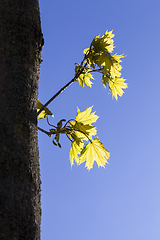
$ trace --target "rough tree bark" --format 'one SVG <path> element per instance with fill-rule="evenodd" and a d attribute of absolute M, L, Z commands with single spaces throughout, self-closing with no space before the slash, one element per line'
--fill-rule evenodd
<path fill-rule="evenodd" d="M 40 175 L 37 136 L 37 123 L 36 116 L 39 72 L 41 60 L 41 52 L 43 44 L 43 39 L 41 29 L 39 6 L 38 0 L 0 0 L 0 90 L 0 239 L 5 240 L 40 240 L 41 203 L 40 196 Z"/>

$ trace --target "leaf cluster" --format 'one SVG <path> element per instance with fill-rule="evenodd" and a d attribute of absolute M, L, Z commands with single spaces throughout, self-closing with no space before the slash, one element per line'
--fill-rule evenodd
<path fill-rule="evenodd" d="M 52 140 L 53 144 L 61 148 L 60 139 L 60 134 L 65 134 L 71 142 L 70 157 L 71 168 L 75 161 L 79 165 L 84 162 L 86 162 L 86 166 L 89 171 L 93 166 L 95 160 L 98 165 L 104 167 L 107 162 L 107 159 L 109 159 L 110 154 L 99 140 L 97 135 L 97 131 L 96 127 L 91 124 L 96 122 L 99 117 L 94 113 L 96 112 L 91 112 L 93 107 L 88 107 L 85 111 L 81 112 L 77 107 L 77 114 L 75 119 L 71 119 L 66 122 L 66 119 L 62 119 L 57 123 L 57 127 L 49 123 L 48 118 L 49 115 L 53 115 L 48 108 L 44 109 L 41 114 L 41 118 L 47 117 L 47 123 L 52 127 L 49 132 L 45 132 L 49 137 L 53 136 Z M 41 104 L 39 100 L 37 101 Z"/>
<path fill-rule="evenodd" d="M 96 135 L 97 133 L 96 127 L 91 124 L 95 122 L 96 122 L 99 117 L 94 113 L 91 113 L 92 107 L 91 107 L 86 109 L 86 110 L 82 112 L 77 108 L 77 112 L 76 121 L 74 122 L 70 122 L 72 128 L 74 133 L 74 137 L 71 136 L 72 143 L 70 151 L 70 157 L 71 167 L 74 163 L 74 160 L 79 165 L 84 162 L 86 162 L 85 166 L 86 166 L 89 171 L 93 166 L 95 160 L 99 166 L 101 166 L 105 167 L 106 162 L 107 164 L 107 159 L 109 159 L 110 154 L 99 140 L 97 136 L 92 139 L 92 137 Z"/>
<path fill-rule="evenodd" d="M 93 166 L 95 160 L 99 167 L 100 166 L 105 167 L 105 165 L 110 156 L 110 154 L 99 140 L 96 127 L 91 124 L 95 123 L 99 117 L 92 111 L 92 107 L 88 108 L 82 112 L 77 107 L 77 114 L 75 119 L 71 119 L 66 122 L 66 120 L 62 119 L 58 122 L 56 126 L 49 123 L 48 118 L 49 116 L 53 116 L 52 112 L 47 108 L 48 104 L 52 101 L 71 84 L 76 81 L 82 87 L 87 86 L 91 88 L 93 83 L 92 80 L 94 80 L 93 75 L 94 72 L 98 72 L 102 74 L 102 83 L 104 87 L 108 87 L 109 91 L 111 92 L 113 97 L 117 100 L 118 96 L 122 96 L 124 92 L 123 89 L 127 89 L 127 84 L 121 76 L 121 72 L 122 68 L 121 63 L 124 56 L 122 55 L 113 54 L 114 48 L 114 43 L 113 39 L 114 35 L 111 30 L 110 32 L 106 31 L 102 37 L 96 36 L 92 41 L 89 48 L 84 49 L 84 56 L 82 62 L 75 64 L 75 74 L 74 78 L 63 87 L 44 105 L 38 100 L 37 107 L 37 114 L 39 119 L 47 118 L 47 123 L 52 127 L 48 132 L 38 127 L 38 129 L 45 133 L 50 137 L 54 137 L 52 141 L 54 145 L 61 147 L 60 140 L 60 135 L 65 134 L 71 142 L 70 159 L 71 167 L 75 162 L 79 165 L 84 162 L 89 171 Z"/>
<path fill-rule="evenodd" d="M 91 80 L 94 79 L 92 73 L 94 72 L 98 72 L 102 74 L 102 82 L 104 87 L 108 86 L 109 90 L 112 94 L 112 95 L 116 100 L 118 99 L 118 95 L 121 96 L 124 94 L 123 89 L 127 89 L 127 84 L 125 83 L 125 79 L 121 78 L 121 72 L 122 68 L 121 63 L 121 59 L 125 56 L 121 55 L 113 54 L 112 53 L 114 49 L 114 43 L 113 39 L 114 35 L 111 30 L 110 32 L 106 31 L 106 32 L 102 37 L 98 36 L 95 37 L 91 43 L 90 47 L 84 50 L 84 58 L 81 64 L 76 63 L 75 70 L 75 76 L 79 69 L 83 69 L 82 73 L 80 75 L 77 80 L 80 86 L 84 88 L 84 84 L 90 87 L 91 87 L 93 83 Z"/>

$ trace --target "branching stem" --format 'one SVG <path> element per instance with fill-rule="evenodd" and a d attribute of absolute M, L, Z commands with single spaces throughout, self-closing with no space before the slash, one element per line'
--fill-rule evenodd
<path fill-rule="evenodd" d="M 48 117 L 47 116 L 47 121 L 48 125 L 53 127 L 55 128 L 57 127 L 49 123 Z"/>
<path fill-rule="evenodd" d="M 53 97 L 48 100 L 50 101 L 47 101 L 39 111 L 38 110 L 37 117 L 45 108 L 46 107 L 59 95 L 68 87 L 74 82 L 75 82 L 80 75 L 83 71 L 87 64 L 87 62 L 76 74 L 74 78 L 70 81 L 56 93 Z M 85 56 L 84 58 L 81 64 L 83 64 L 85 59 Z"/>
<path fill-rule="evenodd" d="M 81 67 L 77 73 L 76 73 L 75 77 L 71 80 L 63 87 L 51 98 L 44 104 L 42 108 L 38 111 L 37 116 L 42 112 L 45 108 L 46 107 L 59 95 L 68 87 L 74 82 L 75 82 L 80 75 L 83 71 L 84 69 L 87 65 L 87 63 L 85 63 L 85 65 L 84 63 L 85 61 L 89 56 L 92 49 L 92 42 L 90 46 L 89 52 L 86 56 L 86 53 L 81 63 L 82 69 Z M 83 67 L 83 63 L 84 65 Z"/>
<path fill-rule="evenodd" d="M 89 136 L 82 131 L 73 129 L 75 130 L 73 131 L 77 131 L 81 133 L 86 136 L 91 143 L 92 143 L 92 140 L 88 137 Z"/>
<path fill-rule="evenodd" d="M 51 133 L 46 131 L 43 129 L 39 127 L 38 126 L 38 130 L 39 130 L 44 133 L 48 135 L 49 137 L 51 134 Z"/>
<path fill-rule="evenodd" d="M 68 125 L 67 124 L 71 122 L 71 121 L 75 121 L 73 122 L 77 121 L 75 119 L 71 119 L 69 120 L 65 123 L 64 128 Z"/>
<path fill-rule="evenodd" d="M 89 72 L 89 73 L 94 72 L 100 72 L 104 69 L 102 68 L 98 68 L 100 69 L 94 69 L 90 71 Z"/>

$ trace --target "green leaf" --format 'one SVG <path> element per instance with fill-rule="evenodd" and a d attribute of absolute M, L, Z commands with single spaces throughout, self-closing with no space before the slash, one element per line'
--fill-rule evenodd
<path fill-rule="evenodd" d="M 102 37 L 103 41 L 107 44 L 106 45 L 105 49 L 110 53 L 113 51 L 114 47 L 113 43 L 114 45 L 114 42 L 112 38 L 115 36 L 112 32 L 113 32 L 113 30 L 109 32 L 107 30 L 105 33 Z"/>
<path fill-rule="evenodd" d="M 106 50 L 107 51 L 110 53 L 112 52 L 114 48 L 113 44 L 114 42 L 112 38 L 114 37 L 114 34 L 112 34 L 113 31 L 108 32 L 107 30 L 106 33 L 101 37 L 97 36 L 93 39 L 92 43 L 94 51 L 97 52 L 102 52 Z"/>
<path fill-rule="evenodd" d="M 77 111 L 76 122 L 70 122 L 71 126 L 71 127 L 74 131 L 74 135 L 75 134 L 77 138 L 82 139 L 86 141 L 88 141 L 88 140 L 93 138 L 91 137 L 97 134 L 97 132 L 96 127 L 92 126 L 92 123 L 96 122 L 99 117 L 96 114 L 95 116 L 95 112 L 91 113 L 92 107 L 89 108 L 88 107 L 85 111 L 81 112 L 77 107 Z"/>
<path fill-rule="evenodd" d="M 74 122 L 72 126 L 75 131 L 75 133 L 76 137 L 84 140 L 88 141 L 88 139 L 91 139 L 94 134 L 95 136 L 97 132 L 96 127 L 93 126 L 88 124 L 84 124 L 80 122 L 76 122 L 75 124 Z"/>
<path fill-rule="evenodd" d="M 112 93 L 112 97 L 113 95 L 117 101 L 118 97 L 117 95 L 122 96 L 124 92 L 122 89 L 126 89 L 127 87 L 127 83 L 123 82 L 125 81 L 125 79 L 116 77 L 115 79 L 111 80 L 109 80 L 109 89 Z"/>
<path fill-rule="evenodd" d="M 95 112 L 91 113 L 93 106 L 92 107 L 86 108 L 86 110 L 82 112 L 80 112 L 80 111 L 77 107 L 77 112 L 76 121 L 79 122 L 83 123 L 84 125 L 88 124 L 92 124 L 92 123 L 96 122 L 99 117 L 100 116 L 95 115 Z"/>
<path fill-rule="evenodd" d="M 105 69 L 110 70 L 110 69 L 112 65 L 112 58 L 110 54 L 106 51 L 104 51 L 99 57 L 97 61 L 98 66 L 104 66 Z"/>
<path fill-rule="evenodd" d="M 90 73 L 91 69 L 92 68 L 85 66 L 87 67 L 83 68 L 83 70 L 81 74 L 80 75 L 77 80 L 78 80 L 79 85 L 82 87 L 86 86 L 85 85 L 91 88 L 93 83 L 92 84 L 92 80 L 91 82 L 90 79 L 94 79 L 92 74 Z M 82 66 L 78 64 L 75 66 L 75 76 L 76 74 Z"/>
<path fill-rule="evenodd" d="M 105 87 L 106 87 L 106 86 L 109 82 L 109 77 L 110 76 L 106 75 L 103 74 L 102 78 L 102 82 Z"/>
<path fill-rule="evenodd" d="M 125 83 L 123 78 L 121 78 L 121 73 L 122 67 L 120 63 L 122 62 L 121 59 L 125 57 L 124 56 L 115 54 L 111 55 L 113 51 L 114 47 L 114 43 L 113 39 L 114 35 L 111 30 L 110 32 L 106 31 L 104 35 L 102 37 L 98 36 L 95 37 L 92 42 L 90 46 L 90 48 L 86 48 L 84 51 L 85 57 L 85 61 L 86 61 L 88 65 L 87 67 L 93 68 L 95 72 L 97 71 L 102 73 L 102 82 L 105 87 L 108 85 L 109 89 L 112 93 L 112 96 L 116 98 L 117 101 L 118 95 L 121 96 L 123 95 L 123 89 L 127 88 L 127 84 Z M 84 82 L 81 78 L 78 83 L 82 86 L 84 86 Z"/>
<path fill-rule="evenodd" d="M 123 82 L 126 80 L 122 78 L 120 78 L 121 74 L 122 65 L 121 67 L 120 63 L 122 62 L 121 59 L 122 58 L 125 56 L 121 55 L 114 54 L 113 56 L 112 54 L 112 64 L 110 65 L 110 69 L 104 65 L 104 67 L 102 71 L 103 72 L 102 81 L 103 85 L 106 87 L 107 83 L 110 91 L 111 91 L 113 98 L 114 96 L 116 100 L 118 99 L 118 95 L 121 96 L 123 95 L 124 91 L 121 89 L 126 89 L 127 87 L 127 83 Z"/>
<path fill-rule="evenodd" d="M 92 107 L 85 109 L 85 111 L 81 112 L 80 111 L 78 107 L 77 110 L 76 122 L 70 122 L 70 138 L 72 142 L 72 144 L 70 152 L 70 157 L 71 167 L 74 163 L 74 159 L 78 165 L 85 161 L 86 161 L 86 167 L 90 170 L 93 166 L 94 161 L 96 161 L 98 165 L 98 166 L 102 166 L 104 167 L 110 154 L 109 153 L 104 147 L 102 143 L 99 141 L 98 137 L 95 137 L 92 141 L 92 136 L 97 134 L 96 133 L 96 128 L 91 124 L 94 123 L 98 118 L 98 116 L 94 114 L 96 113 L 91 113 Z M 84 148 L 84 141 L 89 141 L 89 142 Z"/>
<path fill-rule="evenodd" d="M 113 78 L 118 77 L 122 76 L 121 75 L 120 71 L 122 70 L 122 66 L 119 64 L 122 62 L 120 58 L 125 58 L 123 57 L 125 56 L 121 55 L 114 54 L 113 56 L 112 54 L 113 65 L 112 63 L 111 72 L 111 77 Z"/>
<path fill-rule="evenodd" d="M 96 137 L 91 141 L 93 142 L 89 142 L 83 149 L 79 158 L 80 158 L 80 164 L 86 161 L 86 163 L 85 168 L 86 166 L 89 171 L 92 167 L 93 168 L 94 161 L 96 161 L 98 165 L 98 166 L 105 167 L 105 164 L 108 163 L 107 160 L 110 156 L 110 154 L 105 148 L 101 142 L 99 141 L 98 137 Z"/>
<path fill-rule="evenodd" d="M 70 158 L 71 168 L 74 163 L 74 159 L 76 163 L 79 164 L 79 156 L 78 156 L 81 152 L 84 144 L 82 140 L 80 139 L 78 139 L 74 141 L 73 140 L 72 145 L 70 151 Z"/>
<path fill-rule="evenodd" d="M 89 52 L 90 48 L 86 48 L 86 50 L 85 48 L 83 52 L 86 56 Z"/>
<path fill-rule="evenodd" d="M 93 40 L 92 44 L 93 46 L 94 51 L 96 52 L 100 52 L 105 50 L 106 45 L 102 38 L 101 38 L 98 36 L 96 36 Z"/>
<path fill-rule="evenodd" d="M 44 118 L 49 116 L 49 115 L 53 117 L 54 117 L 51 111 L 46 107 L 45 108 L 38 116 L 38 119 L 44 119 Z M 37 112 L 39 112 L 39 111 L 43 106 L 43 105 L 39 100 L 38 98 L 37 103 Z"/>

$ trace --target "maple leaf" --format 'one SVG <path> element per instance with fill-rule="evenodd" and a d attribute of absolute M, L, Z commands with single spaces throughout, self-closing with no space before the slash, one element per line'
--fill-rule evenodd
<path fill-rule="evenodd" d="M 101 37 L 97 36 L 93 39 L 92 43 L 94 51 L 97 52 L 101 52 L 105 50 L 106 50 L 110 53 L 112 52 L 114 47 L 113 44 L 114 42 L 112 38 L 114 37 L 114 34 L 112 34 L 113 31 L 108 32 L 107 30 L 104 35 Z"/>
<path fill-rule="evenodd" d="M 78 80 L 79 85 L 82 87 L 86 86 L 85 85 L 91 88 L 93 83 L 91 83 L 93 82 L 89 80 L 92 79 L 94 80 L 93 76 L 90 72 L 91 70 L 90 66 L 85 66 L 87 67 L 83 67 L 83 71 L 82 72 L 79 76 L 77 80 Z M 82 66 L 78 64 L 76 64 L 75 69 L 75 76 L 76 74 L 80 69 L 81 67 L 82 69 Z"/>
<path fill-rule="evenodd" d="M 75 135 L 79 138 L 81 138 L 85 140 L 88 140 L 88 138 L 91 139 L 94 134 L 95 136 L 97 132 L 96 127 L 93 126 L 88 124 L 84 124 L 80 122 L 76 122 L 73 126 L 73 127 L 75 131 Z"/>
<path fill-rule="evenodd" d="M 104 35 L 102 37 L 98 36 L 95 37 L 92 42 L 90 46 L 90 48 L 86 48 L 84 51 L 85 56 L 87 64 L 87 67 L 93 68 L 93 72 L 98 72 L 102 73 L 102 82 L 105 87 L 108 85 L 109 89 L 112 93 L 112 97 L 113 96 L 117 99 L 117 95 L 122 96 L 124 92 L 121 90 L 127 88 L 127 84 L 123 82 L 126 81 L 121 77 L 121 73 L 122 67 L 120 63 L 122 62 L 121 58 L 124 58 L 124 56 L 115 54 L 111 55 L 113 51 L 114 47 L 114 42 L 112 38 L 114 37 L 113 31 L 108 32 L 107 30 Z M 79 80 L 79 84 L 84 87 L 84 81 L 81 76 Z M 88 86 L 92 84 L 88 83 L 87 84 Z M 91 69 L 89 72 L 92 71 Z M 97 69 L 95 68 L 98 67 Z"/>
<path fill-rule="evenodd" d="M 49 116 L 49 115 L 53 117 L 54 117 L 51 111 L 46 107 L 45 108 L 38 116 L 38 119 L 44 119 L 44 118 Z M 43 106 L 43 105 L 39 100 L 38 98 L 37 103 L 37 112 L 39 112 L 39 111 Z"/>
<path fill-rule="evenodd" d="M 112 54 L 113 65 L 112 66 L 115 76 L 119 76 L 118 77 L 121 75 L 120 72 L 122 70 L 122 66 L 119 64 L 122 62 L 120 58 L 125 58 L 123 57 L 125 56 L 121 55 L 114 54 L 113 56 Z M 116 73 L 117 71 L 117 75 Z"/>
<path fill-rule="evenodd" d="M 95 112 L 91 113 L 92 109 L 92 107 L 88 108 L 85 111 L 81 112 L 80 111 L 78 107 L 77 109 L 76 122 L 70 122 L 70 123 L 72 127 L 75 131 L 75 134 L 77 137 L 78 138 L 88 141 L 88 140 L 93 138 L 91 137 L 97 134 L 97 132 L 96 127 L 92 126 L 92 123 L 96 122 L 99 117 L 96 114 L 95 116 Z"/>
<path fill-rule="evenodd" d="M 88 72 L 84 73 L 82 73 L 78 78 L 78 82 L 81 87 L 84 87 L 85 85 L 91 88 L 93 83 L 89 80 L 92 79 L 94 79 L 92 74 Z"/>
<path fill-rule="evenodd" d="M 90 48 L 87 48 L 83 50 L 83 52 L 86 56 L 89 52 Z"/>
<path fill-rule="evenodd" d="M 92 107 L 86 108 L 86 110 L 82 112 L 80 112 L 80 111 L 77 107 L 77 112 L 76 121 L 79 122 L 80 122 L 86 125 L 87 124 L 93 124 L 91 123 L 96 122 L 99 117 L 100 116 L 95 115 L 95 112 L 91 113 L 93 106 Z"/>
<path fill-rule="evenodd" d="M 89 171 L 93 166 L 94 162 L 95 161 L 96 161 L 98 165 L 98 166 L 105 167 L 105 164 L 108 163 L 107 160 L 110 156 L 110 154 L 105 148 L 101 142 L 99 141 L 98 137 L 96 137 L 86 145 L 83 149 L 79 158 L 80 159 L 79 164 L 83 163 L 85 160 L 86 162 L 85 168 L 86 166 Z"/>
<path fill-rule="evenodd" d="M 97 61 L 97 65 L 100 66 L 101 65 L 105 67 L 105 69 L 110 70 L 110 69 L 112 65 L 112 58 L 110 54 L 106 51 L 104 51 L 99 57 Z"/>
<path fill-rule="evenodd" d="M 74 163 L 74 159 L 75 161 L 79 166 L 79 156 L 78 156 L 81 152 L 84 144 L 82 140 L 80 139 L 76 139 L 78 140 L 73 141 L 71 146 L 70 153 L 70 158 L 71 168 Z"/>
<path fill-rule="evenodd" d="M 122 89 L 126 89 L 127 87 L 127 83 L 123 82 L 125 81 L 125 79 L 116 77 L 115 79 L 111 80 L 109 80 L 109 89 L 112 93 L 112 97 L 113 95 L 117 101 L 118 97 L 117 95 L 122 96 L 124 92 Z"/>
<path fill-rule="evenodd" d="M 103 74 L 102 78 L 102 82 L 105 87 L 106 87 L 106 86 L 109 82 L 109 77 L 110 76 L 106 75 Z"/>
<path fill-rule="evenodd" d="M 115 36 L 112 32 L 113 32 L 113 30 L 109 32 L 107 30 L 105 33 L 102 37 L 102 38 L 104 41 L 106 45 L 105 49 L 110 53 L 113 51 L 114 47 L 113 43 L 114 45 L 114 42 L 112 38 Z"/>

